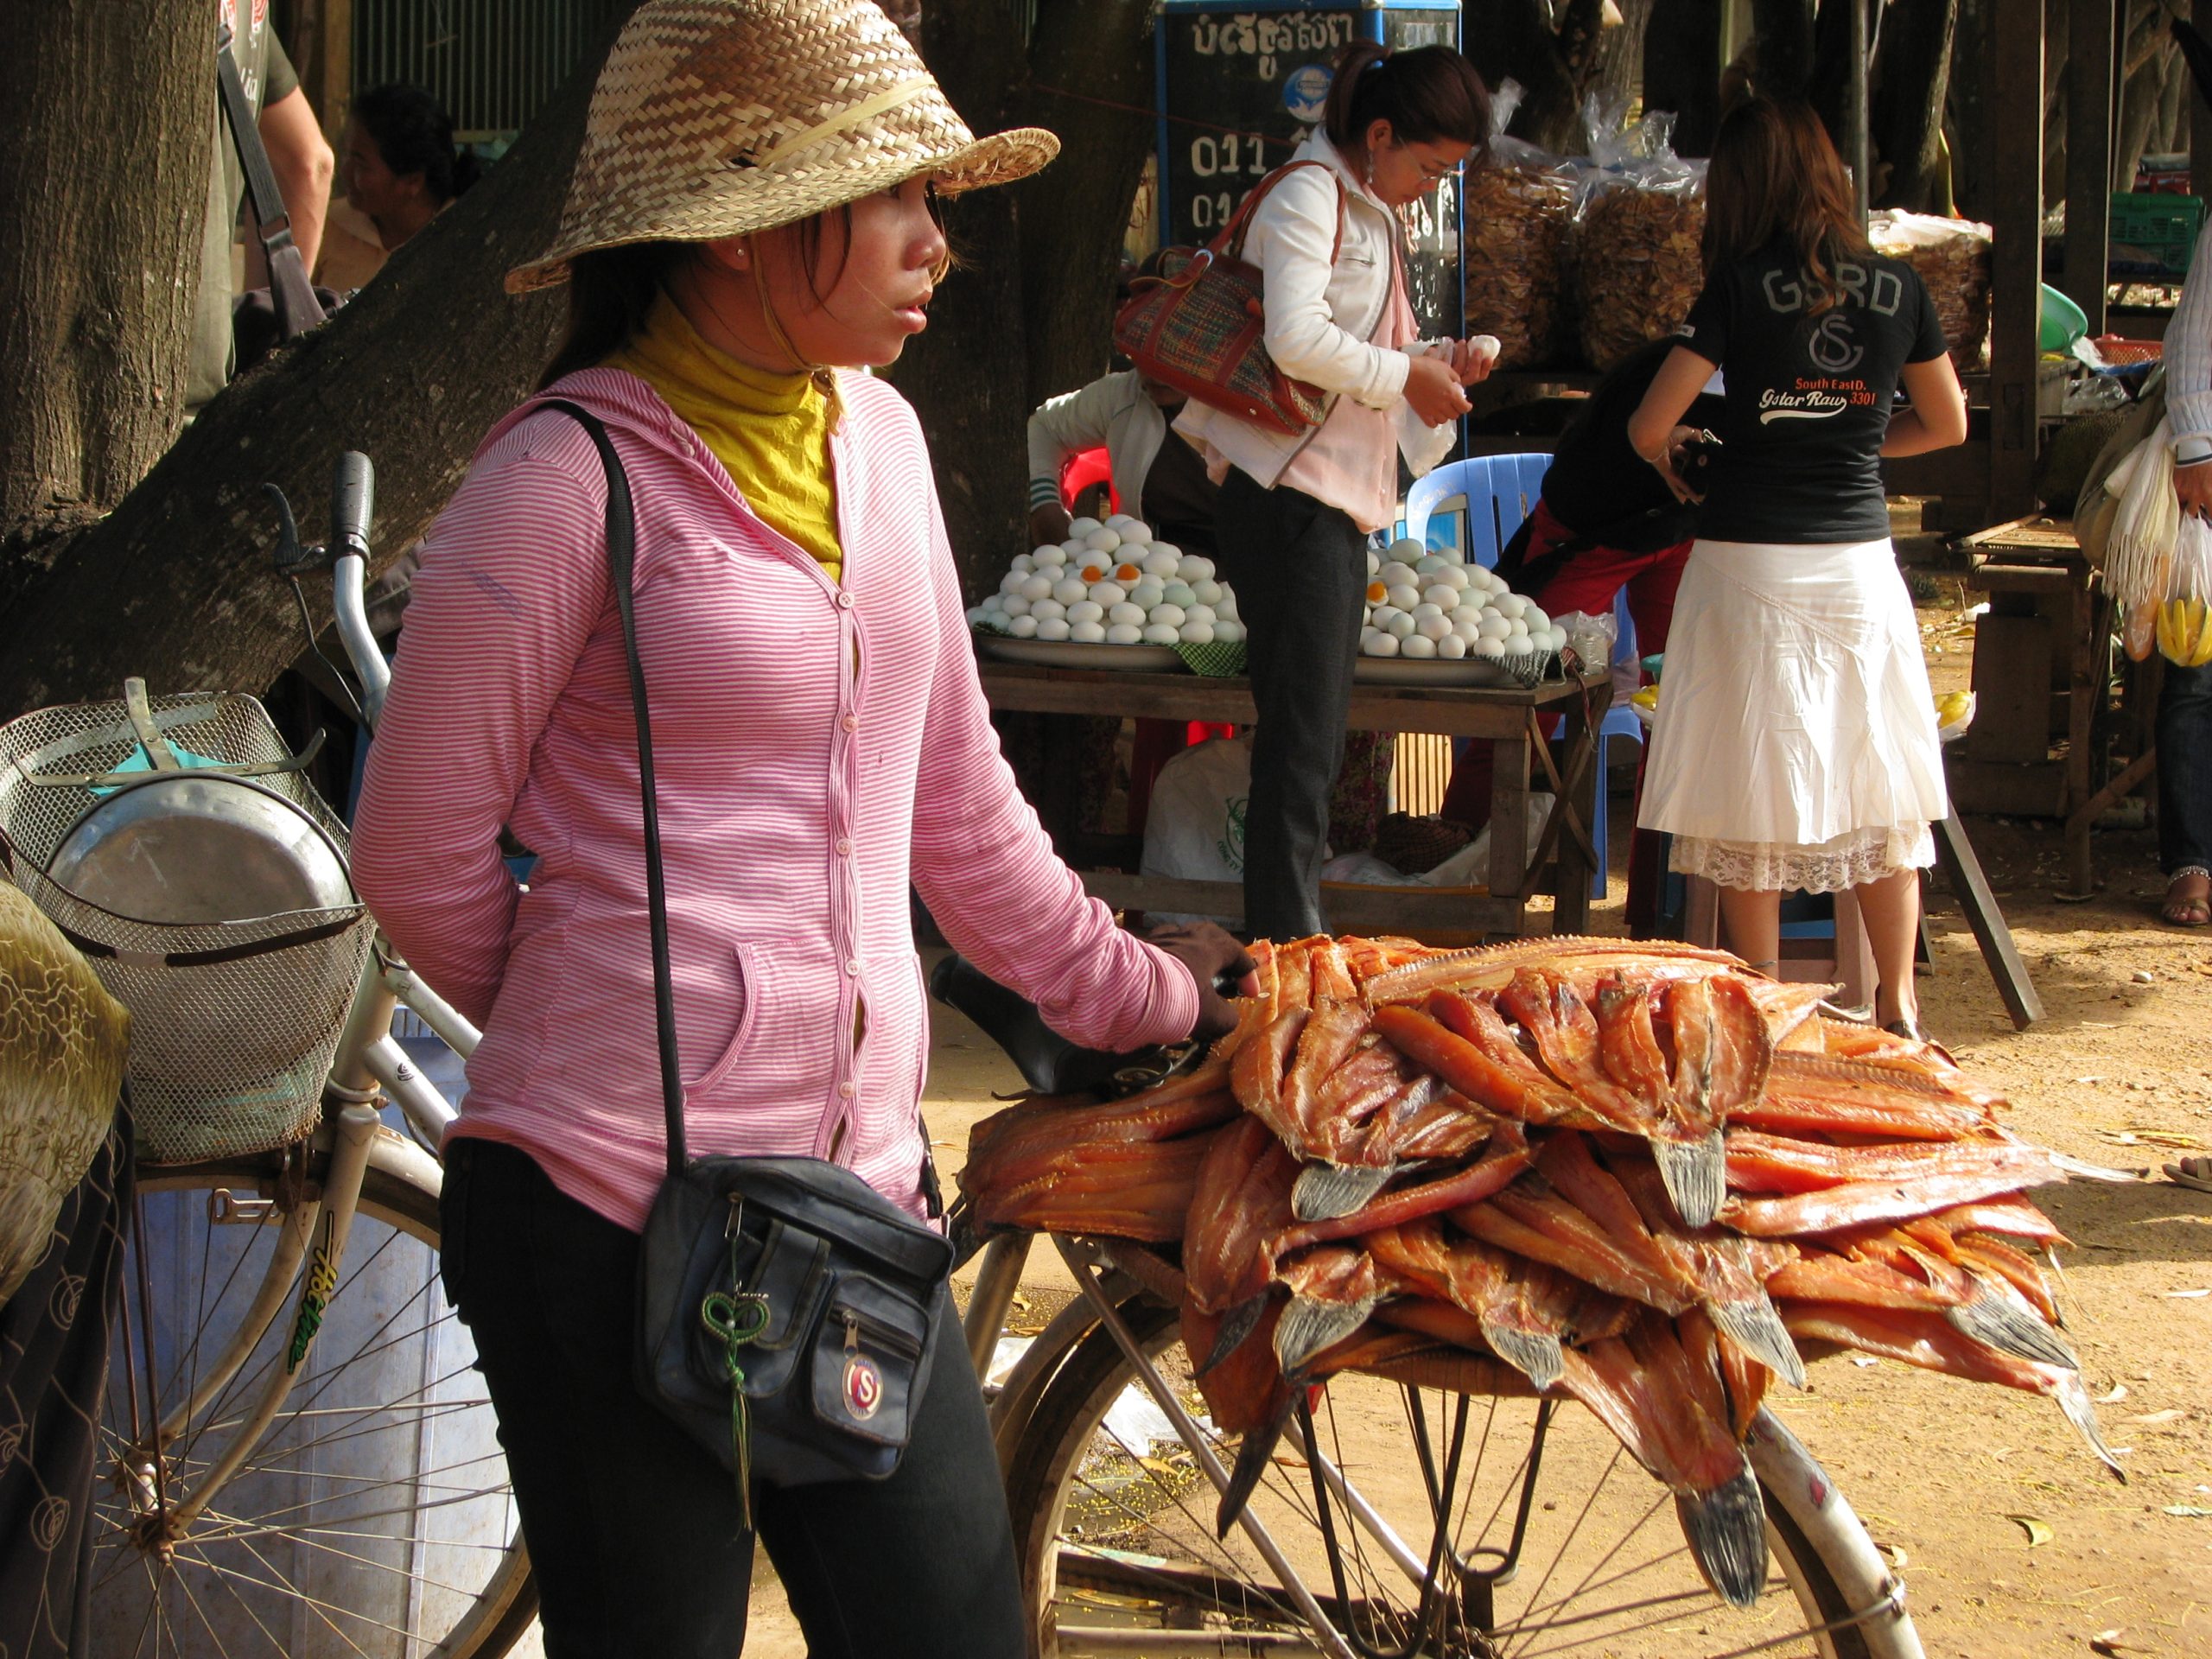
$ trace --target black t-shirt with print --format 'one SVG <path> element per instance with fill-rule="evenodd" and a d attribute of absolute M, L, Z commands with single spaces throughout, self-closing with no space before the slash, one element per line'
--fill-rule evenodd
<path fill-rule="evenodd" d="M 1723 368 L 1726 394 L 1720 448 L 1711 461 L 1698 533 L 1713 540 L 1790 543 L 1830 543 L 1875 540 L 1890 533 L 1878 459 L 1901 368 L 1942 356 L 1948 347 L 1929 295 L 1917 273 L 1902 262 L 1871 254 L 1837 264 L 1846 298 L 1817 316 L 1807 314 L 1808 287 L 1794 252 L 1772 249 L 1714 272 L 1680 332 L 1680 344 Z"/>

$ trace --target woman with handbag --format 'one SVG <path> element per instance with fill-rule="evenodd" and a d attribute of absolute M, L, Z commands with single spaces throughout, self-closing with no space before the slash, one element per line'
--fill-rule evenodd
<path fill-rule="evenodd" d="M 1055 153 L 1045 131 L 972 137 L 898 30 L 871 0 L 649 0 L 630 17 L 601 73 L 554 245 L 508 278 L 517 292 L 568 282 L 572 325 L 541 395 L 495 427 L 428 540 L 355 827 L 355 880 L 416 970 L 485 1030 L 447 1153 L 443 1273 L 478 1345 L 539 1589 L 549 1656 L 733 1656 L 741 1648 L 756 1530 L 817 1656 L 1021 1654 L 1013 1546 L 979 1389 L 952 1325 L 919 1097 L 929 1027 L 909 919 L 910 879 L 950 940 L 1077 1042 L 1116 1051 L 1227 1028 L 1214 976 L 1249 964 L 1217 930 L 1150 944 L 1122 931 L 1054 855 L 993 743 L 920 430 L 894 390 L 849 367 L 895 360 L 949 264 L 931 196 L 1022 178 Z M 500 861 L 503 825 L 540 855 L 526 892 Z"/>
<path fill-rule="evenodd" d="M 1338 54 L 1322 124 L 1268 181 L 1246 226 L 1241 255 L 1263 274 L 1264 346 L 1281 372 L 1328 394 L 1319 425 L 1292 435 L 1192 399 L 1173 425 L 1198 449 L 1221 488 L 1217 537 L 1218 569 L 1237 594 L 1257 714 L 1245 849 L 1245 928 L 1253 938 L 1292 938 L 1325 931 L 1319 898 L 1332 790 L 1342 764 L 1366 582 L 1368 537 L 1395 518 L 1399 454 L 1418 476 L 1443 459 L 1468 404 L 1462 387 L 1487 375 L 1497 351 L 1495 340 L 1420 342 L 1406 289 L 1398 211 L 1428 194 L 1489 137 L 1488 96 L 1475 69 L 1457 50 L 1439 46 L 1398 52 L 1362 41 Z"/>
<path fill-rule="evenodd" d="M 1913 968 L 1919 917 L 1919 870 L 1935 861 L 1931 826 L 1948 810 L 1931 698 L 1911 603 L 1895 563 L 1879 460 L 1949 447 L 1966 436 L 1965 404 L 1929 293 L 1910 265 L 1873 253 L 1859 230 L 1843 163 L 1811 108 L 1753 97 L 1723 120 L 1709 164 L 1706 227 L 1707 285 L 1629 425 L 1630 444 L 1684 499 L 1700 499 L 1697 535 L 1678 591 L 1638 824 L 1671 835 L 1670 867 L 1715 882 L 1730 947 L 1756 966 L 1770 969 L 1778 955 L 1781 892 L 1854 892 L 1880 976 L 1874 1016 L 1884 1027 L 1919 1036 Z M 1679 424 L 1717 368 L 1725 372 L 1725 404 L 1698 498 L 1676 470 L 1689 431 Z M 1910 406 L 1892 410 L 1900 380 Z"/>

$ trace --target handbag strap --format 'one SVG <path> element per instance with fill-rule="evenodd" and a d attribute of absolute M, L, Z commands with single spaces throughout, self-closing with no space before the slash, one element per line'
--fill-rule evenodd
<path fill-rule="evenodd" d="M 1341 251 L 1345 222 L 1345 194 L 1341 180 L 1334 180 L 1333 170 L 1319 160 L 1292 161 L 1269 173 L 1251 192 L 1216 238 L 1214 246 L 1234 258 L 1241 258 L 1249 219 L 1266 194 L 1287 174 L 1303 168 L 1319 168 L 1330 173 L 1337 187 L 1337 223 L 1329 263 L 1333 266 Z"/>
<path fill-rule="evenodd" d="M 268 264 L 272 302 L 283 339 L 290 340 L 327 320 L 315 296 L 300 251 L 293 238 L 290 219 L 260 135 L 232 46 L 232 32 L 227 24 L 219 24 L 217 75 L 222 108 L 238 155 L 259 239 Z"/>
<path fill-rule="evenodd" d="M 667 1169 L 671 1179 L 683 1173 L 686 1160 L 683 1094 L 673 1006 L 672 976 L 667 904 L 645 681 L 637 640 L 633 592 L 634 509 L 624 468 L 602 423 L 579 404 L 558 398 L 544 400 L 538 407 L 569 414 L 585 429 L 598 451 L 607 481 L 606 535 L 612 586 L 620 619 L 636 726 L 658 1052 L 666 1131 Z"/>

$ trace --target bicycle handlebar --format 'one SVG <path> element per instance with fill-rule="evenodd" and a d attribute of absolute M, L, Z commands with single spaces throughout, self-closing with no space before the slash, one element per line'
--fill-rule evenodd
<path fill-rule="evenodd" d="M 374 470 L 367 455 L 350 450 L 340 454 L 334 466 L 332 495 L 332 544 L 334 555 L 354 554 L 365 558 L 368 552 L 368 538 L 373 516 Z"/>
<path fill-rule="evenodd" d="M 390 670 L 369 626 L 364 596 L 370 530 L 373 517 L 374 472 L 367 455 L 348 450 L 338 456 L 333 475 L 331 550 L 334 558 L 334 594 L 336 621 L 341 642 L 362 683 L 364 718 L 372 729 L 377 725 L 390 683 Z"/>

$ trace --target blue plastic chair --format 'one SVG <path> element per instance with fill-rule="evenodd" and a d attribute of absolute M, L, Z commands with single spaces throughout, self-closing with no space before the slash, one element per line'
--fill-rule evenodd
<path fill-rule="evenodd" d="M 1449 502 L 1464 498 L 1468 534 L 1462 550 L 1469 563 L 1494 569 L 1503 549 L 1532 512 L 1552 457 L 1548 452 L 1532 452 L 1471 457 L 1442 466 L 1415 483 L 1406 496 L 1403 535 L 1436 547 L 1450 545 L 1429 537 L 1430 525 Z M 1607 709 L 1595 738 L 1599 774 L 1591 830 L 1599 861 L 1592 880 L 1592 898 L 1601 900 L 1607 897 L 1609 861 L 1606 762 L 1611 740 L 1624 737 L 1642 746 L 1643 728 L 1633 710 L 1623 706 Z M 1624 587 L 1615 596 L 1617 638 L 1613 663 L 1637 663 L 1636 635 Z"/>
<path fill-rule="evenodd" d="M 1471 457 L 1440 467 L 1414 484 L 1406 497 L 1403 535 L 1429 545 L 1429 523 L 1446 503 L 1464 497 L 1468 534 L 1462 546 L 1465 561 L 1486 568 L 1495 568 L 1503 548 L 1533 511 L 1539 496 L 1541 480 L 1553 457 L 1548 453 L 1524 453 Z"/>

